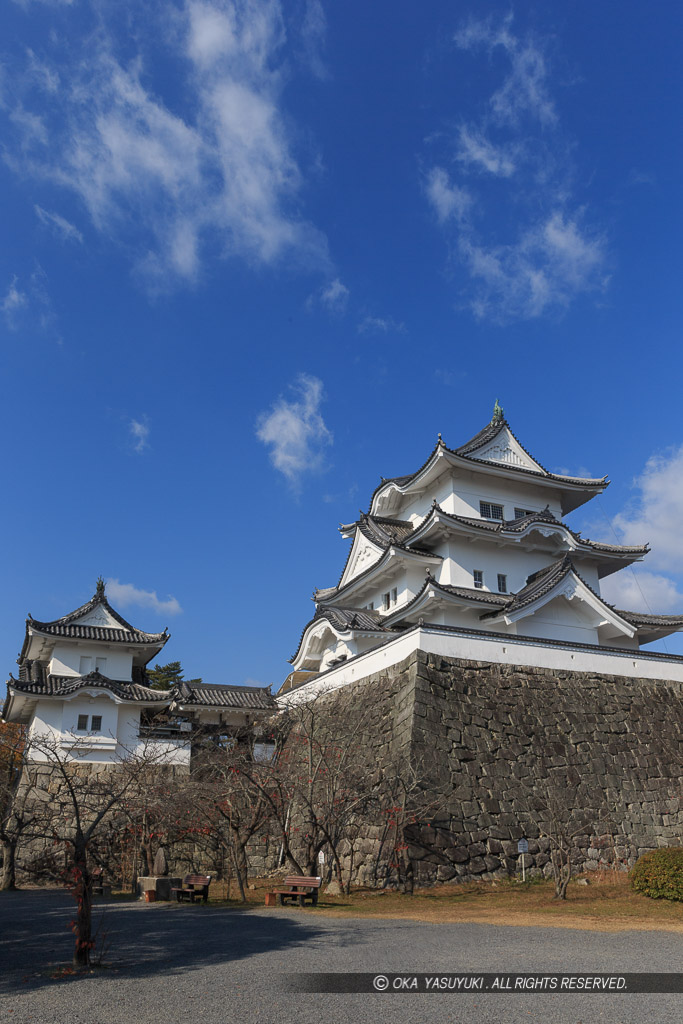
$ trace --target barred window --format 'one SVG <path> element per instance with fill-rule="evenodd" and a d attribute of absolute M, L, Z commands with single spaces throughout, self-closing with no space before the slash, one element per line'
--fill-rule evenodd
<path fill-rule="evenodd" d="M 88 715 L 78 715 L 77 731 L 87 731 L 88 727 Z"/>
<path fill-rule="evenodd" d="M 102 725 L 102 716 L 97 715 L 93 715 L 91 719 L 91 732 L 100 732 Z"/>
<path fill-rule="evenodd" d="M 480 513 L 483 518 L 499 520 L 503 520 L 503 505 L 491 503 L 484 501 L 480 501 Z"/>
<path fill-rule="evenodd" d="M 507 593 L 507 575 L 499 573 L 497 576 L 498 588 L 498 593 Z"/>
<path fill-rule="evenodd" d="M 484 580 L 483 571 L 474 569 L 473 573 L 474 583 L 474 587 L 478 589 L 483 589 L 484 584 Z"/>

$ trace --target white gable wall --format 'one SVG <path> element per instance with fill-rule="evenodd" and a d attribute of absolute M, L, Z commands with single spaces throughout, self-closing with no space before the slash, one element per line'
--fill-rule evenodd
<path fill-rule="evenodd" d="M 518 634 L 579 643 L 599 644 L 598 628 L 590 622 L 596 618 L 593 609 L 587 609 L 577 597 L 570 601 L 563 597 L 558 597 L 540 608 L 537 613 L 517 620 Z"/>
<path fill-rule="evenodd" d="M 341 581 L 340 585 L 345 585 L 373 565 L 383 555 L 383 549 L 373 544 L 363 535 L 361 531 L 357 530 L 354 537 L 351 554 Z"/>
<path fill-rule="evenodd" d="M 474 587 L 473 572 L 476 568 L 484 573 L 484 590 L 497 592 L 497 574 L 501 573 L 507 576 L 507 593 L 516 593 L 526 586 L 528 576 L 546 567 L 560 555 L 553 556 L 546 551 L 526 551 L 521 547 L 514 547 L 508 543 L 500 547 L 491 542 L 470 542 L 453 539 L 434 550 L 445 556 L 440 568 L 433 573 L 438 582 L 450 585 L 470 588 Z M 593 590 L 600 594 L 597 567 L 593 564 L 576 559 L 575 564 L 579 573 Z"/>
<path fill-rule="evenodd" d="M 516 480 L 495 477 L 484 472 L 459 471 L 449 469 L 432 483 L 418 496 L 406 495 L 400 509 L 394 513 L 394 517 L 410 521 L 416 526 L 430 510 L 434 498 L 448 514 L 480 518 L 480 500 L 504 505 L 504 519 L 515 519 L 515 506 L 539 513 L 547 507 L 558 519 L 562 519 L 561 494 L 555 488 L 538 486 L 532 478 Z"/>
<path fill-rule="evenodd" d="M 95 669 L 97 658 L 107 658 L 106 667 L 101 673 L 111 679 L 130 681 L 132 677 L 133 652 L 129 649 L 94 641 L 89 643 L 85 642 L 61 643 L 56 644 L 47 670 L 49 674 L 62 675 L 80 675 L 80 660 L 84 655 L 92 658 L 90 671 Z"/>

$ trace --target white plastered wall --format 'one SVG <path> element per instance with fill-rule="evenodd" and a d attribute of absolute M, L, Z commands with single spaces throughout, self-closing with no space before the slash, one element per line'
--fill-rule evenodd
<path fill-rule="evenodd" d="M 495 543 L 460 540 L 454 537 L 434 550 L 444 556 L 444 560 L 435 575 L 438 582 L 449 585 L 473 588 L 473 572 L 476 568 L 484 573 L 484 590 L 497 593 L 497 575 L 501 573 L 507 576 L 507 593 L 516 593 L 526 586 L 529 575 L 548 566 L 563 554 L 546 551 L 528 551 L 509 543 L 499 547 Z M 582 578 L 599 594 L 599 581 L 595 564 L 575 558 L 574 562 Z"/>
<path fill-rule="evenodd" d="M 97 658 L 106 658 L 106 666 L 101 673 L 111 679 L 124 680 L 130 680 L 132 676 L 133 655 L 131 649 L 123 649 L 101 643 L 75 643 L 71 644 L 62 643 L 55 645 L 51 659 L 48 665 L 48 673 L 58 675 L 80 675 L 80 657 L 91 657 L 91 670 L 95 670 Z"/>

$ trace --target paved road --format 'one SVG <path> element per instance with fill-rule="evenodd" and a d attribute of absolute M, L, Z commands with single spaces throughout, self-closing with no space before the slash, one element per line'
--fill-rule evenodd
<path fill-rule="evenodd" d="M 683 937 L 665 932 L 600 933 L 548 928 L 500 928 L 488 925 L 458 924 L 424 925 L 416 922 L 328 918 L 320 911 L 296 908 L 242 912 L 210 907 L 168 904 L 107 904 L 102 926 L 110 946 L 108 968 L 90 976 L 60 980 L 51 975 L 70 959 L 72 902 L 65 893 L 28 891 L 0 895 L 0 1021 L 18 1024 L 252 1024 L 414 1024 L 480 1024 L 511 1024 L 522 1021 L 549 1024 L 677 1024 L 683 1017 L 683 996 L 620 994 L 366 994 L 326 995 L 286 993 L 277 983 L 281 972 L 335 971 L 618 972 L 683 970 Z"/>

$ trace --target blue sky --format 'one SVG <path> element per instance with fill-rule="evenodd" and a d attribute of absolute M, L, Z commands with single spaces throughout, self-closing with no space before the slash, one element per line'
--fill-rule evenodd
<path fill-rule="evenodd" d="M 439 432 L 454 447 L 487 423 L 497 397 L 521 440 L 547 468 L 612 477 L 610 489 L 569 519 L 590 537 L 653 545 L 647 564 L 608 593 L 621 607 L 683 611 L 683 429 L 681 418 L 681 7 L 677 4 L 429 4 L 185 0 L 139 3 L 68 0 L 7 0 L 0 15 L 0 145 L 3 525 L 2 654 L 8 674 L 22 641 L 24 617 L 55 618 L 90 598 L 98 573 L 108 578 L 112 602 L 140 628 L 172 630 L 165 654 L 211 682 L 280 682 L 312 608 L 311 589 L 335 583 L 347 553 L 336 524 L 353 520 L 382 476 L 411 472 L 425 459 Z M 683 654 L 678 636 L 659 646 Z"/>

